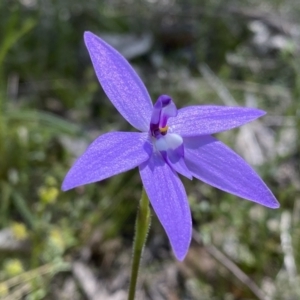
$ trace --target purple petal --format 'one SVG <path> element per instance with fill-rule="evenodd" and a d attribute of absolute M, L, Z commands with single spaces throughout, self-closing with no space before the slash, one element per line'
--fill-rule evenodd
<path fill-rule="evenodd" d="M 99 181 L 114 175 L 131 169 L 139 165 L 148 159 L 152 152 L 152 145 L 148 142 L 148 133 L 120 132 L 112 132 L 99 136 L 79 158 L 74 164 L 67 174 L 62 185 L 62 190 L 65 191 L 75 187 Z"/>
<path fill-rule="evenodd" d="M 271 208 L 278 208 L 279 204 L 273 194 L 254 170 L 239 156 L 221 142 L 210 136 L 204 136 L 200 137 L 192 137 L 184 138 L 185 156 L 186 164 L 193 176 L 215 187 L 238 196 Z"/>
<path fill-rule="evenodd" d="M 174 117 L 177 116 L 178 111 L 175 104 L 174 103 L 170 97 L 166 95 L 162 95 L 158 98 L 157 103 L 159 100 L 162 104 L 162 107 L 159 126 L 162 128 L 166 126 L 167 124 L 167 122 L 170 117 Z"/>
<path fill-rule="evenodd" d="M 140 166 L 140 172 L 144 187 L 154 210 L 157 216 L 165 230 L 168 236 L 174 252 L 178 260 L 183 260 L 186 255 L 190 244 L 192 227 L 191 214 L 185 190 L 182 183 L 178 177 L 164 161 L 158 153 L 153 152 L 153 154 L 149 160 Z"/>
<path fill-rule="evenodd" d="M 142 81 L 128 62 L 121 54 L 97 36 L 90 32 L 85 32 L 84 37 L 85 43 L 88 50 L 98 79 L 103 89 L 108 97 L 117 109 L 130 124 L 141 131 L 148 131 L 153 107 L 150 97 Z"/>
<path fill-rule="evenodd" d="M 186 177 L 192 180 L 192 175 L 186 165 L 184 159 L 184 152 L 183 139 L 179 135 L 172 133 L 167 133 L 166 135 L 162 136 L 154 141 L 155 148 L 160 152 L 164 159 L 169 165 L 172 168 L 177 172 Z"/>
<path fill-rule="evenodd" d="M 164 128 L 167 124 L 168 119 L 171 117 L 175 117 L 177 114 L 177 109 L 174 103 L 170 97 L 166 95 L 161 95 L 157 100 L 154 105 L 152 114 L 151 118 L 150 127 L 153 137 L 160 133 L 158 128 Z"/>
<path fill-rule="evenodd" d="M 175 118 L 171 118 L 168 123 L 173 132 L 180 134 L 182 136 L 190 136 L 207 135 L 231 129 L 252 121 L 265 114 L 264 111 L 252 108 L 240 107 L 214 106 L 190 106 L 178 110 L 178 114 Z"/>

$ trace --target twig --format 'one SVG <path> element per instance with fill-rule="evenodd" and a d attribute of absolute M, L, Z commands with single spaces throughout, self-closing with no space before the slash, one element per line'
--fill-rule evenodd
<path fill-rule="evenodd" d="M 256 82 L 246 81 L 241 81 L 235 80 L 227 79 L 222 81 L 226 84 L 225 85 L 229 87 L 229 89 L 238 90 L 251 93 L 267 95 L 272 97 L 276 97 L 285 98 L 285 100 L 291 102 L 292 97 L 289 89 L 279 85 L 273 85 L 261 84 Z"/>
<path fill-rule="evenodd" d="M 206 64 L 203 64 L 199 66 L 199 70 L 204 78 L 207 82 L 216 92 L 220 98 L 224 103 L 225 104 L 229 106 L 237 106 L 237 102 L 236 101 L 232 96 L 229 91 L 225 86 L 220 80 L 212 71 Z"/>
<path fill-rule="evenodd" d="M 18 300 L 22 299 L 25 295 L 27 295 L 33 290 L 33 286 L 32 285 L 28 283 L 25 283 L 21 285 L 8 295 L 0 299 L 5 300 Z"/>
<path fill-rule="evenodd" d="M 197 231 L 193 229 L 193 237 L 194 241 L 198 243 L 200 245 L 204 246 L 204 249 L 213 257 L 224 266 L 238 279 L 244 284 L 256 295 L 259 300 L 266 300 L 266 297 L 264 293 L 254 281 L 241 270 L 238 266 L 219 250 L 213 245 L 204 245 L 202 241 L 202 239 L 200 235 Z"/>
<path fill-rule="evenodd" d="M 265 159 L 265 157 L 257 138 L 254 125 L 251 125 L 240 128 L 239 134 L 236 141 L 240 150 L 252 164 L 259 165 L 263 163 Z M 218 77 L 214 73 L 207 65 L 203 64 L 199 66 L 200 72 L 206 81 L 218 95 L 225 105 L 233 106 L 237 106 L 238 104 L 228 89 Z M 260 132 L 262 132 L 262 126 Z M 260 126 L 259 124 L 255 126 Z"/>
<path fill-rule="evenodd" d="M 273 13 L 267 13 L 261 10 L 257 9 L 231 6 L 232 7 L 228 7 L 228 12 L 232 14 L 237 15 L 251 19 L 259 20 L 274 30 L 291 37 L 295 37 L 296 31 L 295 33 L 295 28 L 297 28 L 297 24 L 296 23 L 288 22 L 289 21 L 283 19 L 280 15 Z"/>
<path fill-rule="evenodd" d="M 284 263 L 288 276 L 290 283 L 293 283 L 297 275 L 297 272 L 295 260 L 293 252 L 292 240 L 289 230 L 290 232 L 291 222 L 291 214 L 287 211 L 286 211 L 282 213 L 281 218 L 280 226 L 281 234 L 280 236 L 281 240 L 281 245 L 284 257 Z"/>
<path fill-rule="evenodd" d="M 106 288 L 96 277 L 90 268 L 85 264 L 78 261 L 73 263 L 73 267 L 72 271 L 74 276 L 80 285 L 88 300 L 94 300 L 104 299 L 109 300 L 126 300 L 126 292 L 123 290 L 119 290 L 111 294 L 110 294 Z"/>
<path fill-rule="evenodd" d="M 101 289 L 100 285 L 95 276 L 91 270 L 88 266 L 80 262 L 74 262 L 73 265 L 73 274 L 80 284 L 81 287 L 88 299 L 93 300 L 94 300 L 98 298 L 95 297 L 101 296 L 97 299 L 100 299 L 101 299 L 102 296 L 106 297 L 108 296 L 106 291 L 104 288 L 100 293 Z"/>
<path fill-rule="evenodd" d="M 6 286 L 10 288 L 11 288 L 19 284 L 24 283 L 33 279 L 37 277 L 45 275 L 45 274 L 53 272 L 55 269 L 55 265 L 51 263 L 47 264 L 46 264 L 38 268 L 22 273 L 14 277 L 0 283 L 7 285 Z"/>

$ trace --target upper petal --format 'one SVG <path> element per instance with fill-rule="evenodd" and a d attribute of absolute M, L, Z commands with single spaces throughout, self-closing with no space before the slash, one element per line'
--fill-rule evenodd
<path fill-rule="evenodd" d="M 212 134 L 234 128 L 242 125 L 256 119 L 266 113 L 261 110 L 252 108 L 242 107 L 214 106 L 190 106 L 178 110 L 178 115 L 174 118 L 170 118 L 168 123 L 172 130 L 182 136 L 194 136 Z"/>
<path fill-rule="evenodd" d="M 152 146 L 148 140 L 148 133 L 120 132 L 112 132 L 99 136 L 78 159 L 71 168 L 64 179 L 62 186 L 62 190 L 66 191 L 75 187 L 90 183 L 99 181 L 114 175 L 131 169 L 139 165 L 148 159 L 152 152 Z"/>
<path fill-rule="evenodd" d="M 147 131 L 149 128 L 150 120 L 153 106 L 149 95 L 142 81 L 128 62 L 121 54 L 97 36 L 90 32 L 85 32 L 84 37 L 85 43 L 89 53 L 98 79 L 101 84 L 103 89 L 108 97 L 117 109 L 130 124 L 141 131 Z"/>
<path fill-rule="evenodd" d="M 271 208 L 278 208 L 279 204 L 275 197 L 259 176 L 242 158 L 221 142 L 210 136 L 204 136 L 200 137 L 192 137 L 184 138 L 186 164 L 193 176 L 215 187 L 238 196 L 258 203 Z"/>
<path fill-rule="evenodd" d="M 185 190 L 182 183 L 178 177 L 159 155 L 158 153 L 153 152 L 153 154 L 149 160 L 140 166 L 140 172 L 144 187 L 154 210 L 157 216 L 165 230 L 168 236 L 174 252 L 178 260 L 183 260 L 186 255 L 190 244 L 192 227 L 191 214 Z"/>
<path fill-rule="evenodd" d="M 166 95 L 161 95 L 157 100 L 154 105 L 150 124 L 150 130 L 153 136 L 156 136 L 161 134 L 160 130 L 165 129 L 167 129 L 166 124 L 167 126 L 167 122 L 170 117 L 175 117 L 177 114 L 177 109 L 175 105 L 170 96 Z"/>

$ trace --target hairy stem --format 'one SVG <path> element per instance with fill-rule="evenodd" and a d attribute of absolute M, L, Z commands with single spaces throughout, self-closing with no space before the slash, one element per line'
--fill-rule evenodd
<path fill-rule="evenodd" d="M 151 222 L 151 217 L 148 197 L 144 189 L 143 189 L 139 207 L 136 219 L 135 230 L 135 234 L 133 246 L 133 253 L 131 273 L 128 300 L 134 300 L 135 296 L 136 286 L 139 268 L 141 257 L 145 243 L 147 238 L 147 234 L 149 230 Z"/>

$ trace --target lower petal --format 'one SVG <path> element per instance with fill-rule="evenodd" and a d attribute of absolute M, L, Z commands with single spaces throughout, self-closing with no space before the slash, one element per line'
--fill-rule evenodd
<path fill-rule="evenodd" d="M 169 167 L 158 153 L 153 152 L 153 154 L 149 160 L 140 166 L 140 172 L 144 187 L 154 210 L 156 214 L 167 234 L 175 254 L 178 260 L 183 260 L 186 255 L 190 244 L 192 227 L 191 214 L 185 190 L 182 183 L 175 172 Z"/>
<path fill-rule="evenodd" d="M 242 158 L 221 142 L 210 136 L 202 136 L 198 137 L 194 137 L 184 138 L 186 164 L 193 176 L 213 186 L 225 191 L 246 199 L 271 208 L 278 208 L 279 204 L 275 197 L 259 176 Z"/>
<path fill-rule="evenodd" d="M 169 133 L 164 136 L 162 136 L 158 139 L 156 139 L 154 143 L 155 147 L 161 154 L 165 160 L 169 165 L 172 168 L 177 172 L 191 180 L 192 179 L 192 175 L 186 165 L 184 159 L 184 150 L 183 141 L 182 137 L 173 133 Z"/>
<path fill-rule="evenodd" d="M 75 187 L 99 181 L 117 174 L 131 169 L 139 165 L 148 159 L 152 152 L 152 146 L 148 140 L 148 133 L 124 132 L 112 132 L 99 136 L 78 159 L 71 168 L 67 174 L 62 185 L 62 190 L 66 191 Z"/>

